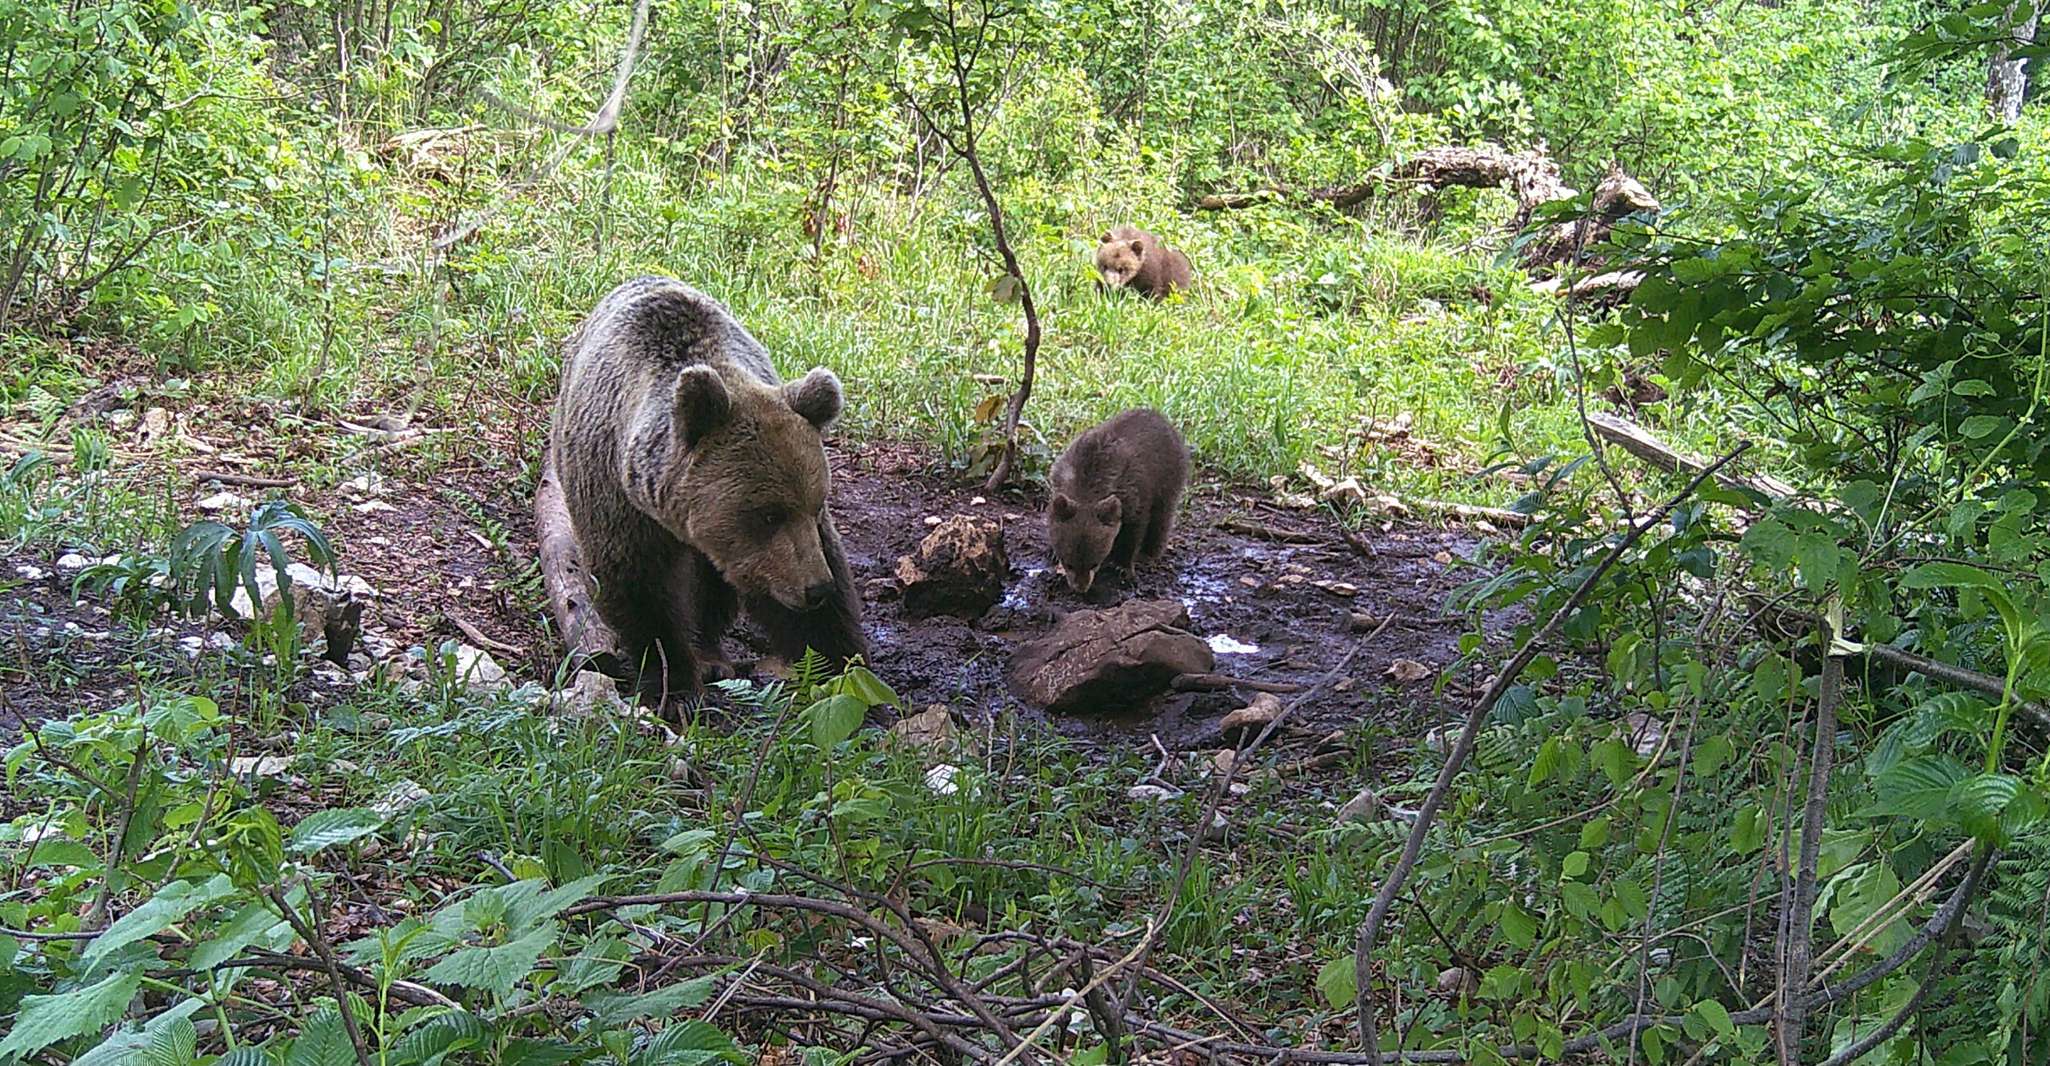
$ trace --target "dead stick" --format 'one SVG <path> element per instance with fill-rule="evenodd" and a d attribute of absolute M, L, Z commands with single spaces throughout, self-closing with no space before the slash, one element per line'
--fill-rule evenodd
<path fill-rule="evenodd" d="M 1216 522 L 1214 527 L 1222 531 L 1239 533 L 1285 544 L 1316 544 L 1325 542 L 1325 538 L 1312 532 L 1282 529 L 1238 517 L 1229 517 Z"/>
<path fill-rule="evenodd" d="M 1775 1032 L 1776 1050 L 1784 1066 L 1797 1066 L 1805 1013 L 1801 1002 L 1813 961 L 1812 925 L 1824 813 L 1834 753 L 1837 705 L 1842 695 L 1843 658 L 1830 652 L 1836 634 L 1832 626 L 1821 629 L 1825 657 L 1813 729 L 1809 780 L 1803 815 L 1800 858 L 1782 958 L 1786 959 L 1778 1001 L 1782 1012 Z"/>
<path fill-rule="evenodd" d="M 1592 570 L 1537 634 L 1532 636 L 1472 707 L 1437 779 L 1418 812 L 1397 865 L 1382 885 L 1357 937 L 1354 957 L 1357 1003 L 1358 1033 L 1369 1066 L 1381 1066 L 1371 990 L 1371 963 L 1373 947 L 1390 908 L 1418 862 L 1425 839 L 1456 778 L 1473 749 L 1479 730 L 1499 698 L 1578 609 L 1598 582 L 1647 531 L 1656 526 L 1718 470 L 1750 449 L 1747 441 L 1694 477 L 1685 488 L 1648 518 L 1632 527 Z"/>
<path fill-rule="evenodd" d="M 1172 689 L 1179 692 L 1200 691 L 1216 691 L 1237 687 L 1259 692 L 1290 694 L 1303 692 L 1306 687 L 1298 683 L 1244 679 L 1216 673 L 1190 673 L 1177 675 L 1171 682 Z"/>
<path fill-rule="evenodd" d="M 283 892 L 274 886 L 266 892 L 291 926 L 316 954 L 323 964 L 333 987 L 341 1022 L 360 1066 L 372 1066 L 372 1061 L 350 1004 L 346 981 L 331 947 L 321 929 L 320 906 L 309 883 L 307 900 L 312 924 L 308 925 L 288 902 Z"/>
<path fill-rule="evenodd" d="M 451 612 L 444 612 L 445 617 L 467 638 L 473 643 L 488 650 L 495 651 L 508 655 L 524 655 L 523 651 L 517 647 L 490 637 L 464 618 Z"/>
<path fill-rule="evenodd" d="M 226 484 L 263 488 L 288 488 L 298 485 L 297 479 L 289 478 L 278 478 L 213 470 L 195 470 L 192 475 L 196 481 L 215 481 Z"/>

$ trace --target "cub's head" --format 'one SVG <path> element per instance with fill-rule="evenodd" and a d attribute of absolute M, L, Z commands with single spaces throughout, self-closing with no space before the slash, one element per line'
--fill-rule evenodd
<path fill-rule="evenodd" d="M 823 607 L 837 592 L 822 546 L 820 526 L 830 483 L 821 434 L 843 410 L 842 386 L 833 372 L 820 368 L 779 388 L 746 379 L 728 381 L 709 366 L 685 368 L 675 385 L 673 425 L 682 448 L 683 476 L 666 496 L 664 524 L 707 557 L 725 579 L 745 595 L 768 596 L 793 611 Z"/>
<path fill-rule="evenodd" d="M 1144 253 L 1144 242 L 1115 231 L 1103 234 L 1095 254 L 1095 265 L 1104 284 L 1113 288 L 1119 288 L 1128 284 L 1139 273 Z"/>
<path fill-rule="evenodd" d="M 1118 497 L 1110 496 L 1091 502 L 1079 502 L 1064 493 L 1057 493 L 1049 503 L 1049 540 L 1055 562 L 1071 588 L 1079 593 L 1086 593 L 1091 587 L 1099 569 L 1112 549 L 1121 525 L 1122 503 Z"/>

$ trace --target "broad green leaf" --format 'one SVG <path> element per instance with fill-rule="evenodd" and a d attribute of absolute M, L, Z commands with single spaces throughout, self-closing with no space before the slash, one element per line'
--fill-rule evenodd
<path fill-rule="evenodd" d="M 12 1056 L 25 1058 L 57 1042 L 101 1031 L 121 1017 L 141 985 L 142 975 L 139 971 L 113 974 L 90 986 L 62 993 L 28 996 L 23 999 L 10 1031 L 0 1043 L 0 1060 Z"/>
<path fill-rule="evenodd" d="M 1517 949 L 1528 949 L 1535 941 L 1537 929 L 1537 920 L 1512 902 L 1505 902 L 1501 906 L 1498 922 L 1498 927 L 1507 941 Z"/>
<path fill-rule="evenodd" d="M 847 695 L 833 695 L 813 703 L 804 713 L 809 723 L 813 740 L 821 749 L 830 749 L 852 736 L 862 723 L 867 709 L 860 699 Z"/>
<path fill-rule="evenodd" d="M 630 1066 L 700 1066 L 713 1062 L 726 1062 L 736 1066 L 748 1066 L 752 1059 L 743 1054 L 728 1035 L 710 1023 L 692 1020 L 670 1024 L 651 1039 L 633 1059 Z"/>
<path fill-rule="evenodd" d="M 124 1026 L 101 1043 L 71 1062 L 69 1066 L 190 1066 L 194 1058 L 197 1034 L 189 1019 L 207 1004 L 198 998 L 187 998 L 138 1027 Z"/>
<path fill-rule="evenodd" d="M 1874 783 L 1876 813 L 1898 817 L 1937 819 L 1947 817 L 1952 789 L 1969 775 L 1967 768 L 1951 756 L 1938 754 L 1921 756 L 1904 761 L 1881 775 Z"/>
<path fill-rule="evenodd" d="M 1349 953 L 1331 959 L 1321 966 L 1315 980 L 1315 986 L 1329 1007 L 1334 1010 L 1348 1009 L 1355 1004 L 1357 997 L 1357 972 L 1354 958 Z"/>
<path fill-rule="evenodd" d="M 384 817 L 367 808 L 342 808 L 318 811 L 301 820 L 292 831 L 289 846 L 294 853 L 312 854 L 329 847 L 347 843 L 376 832 L 384 824 Z"/>
<path fill-rule="evenodd" d="M 1948 798 L 1953 815 L 1966 830 L 1982 840 L 1997 841 L 2001 836 L 2001 816 L 2020 789 L 2020 781 L 2012 775 L 1979 773 L 1956 783 Z"/>
<path fill-rule="evenodd" d="M 841 678 L 840 691 L 861 700 L 869 706 L 895 705 L 899 703 L 898 695 L 870 670 L 859 666 L 853 666 L 848 668 Z"/>
<path fill-rule="evenodd" d="M 272 950 L 286 950 L 297 936 L 288 924 L 266 901 L 258 900 L 249 903 L 229 919 L 212 930 L 212 938 L 201 942 L 193 951 L 188 964 L 195 970 L 207 971 L 236 956 L 246 948 L 260 943 Z M 307 894 L 304 885 L 286 891 L 287 902 L 296 908 L 304 906 Z"/>
<path fill-rule="evenodd" d="M 1720 1002 L 1713 1000 L 1703 1000 L 1697 1002 L 1690 1013 L 1703 1021 L 1714 1035 L 1724 1040 L 1731 1040 L 1736 1036 L 1736 1030 L 1728 1010 Z"/>
<path fill-rule="evenodd" d="M 487 947 L 472 947 L 457 951 L 428 969 L 423 975 L 427 981 L 490 990 L 502 996 L 510 992 L 513 986 L 533 971 L 539 958 L 556 940 L 560 929 L 552 922 L 545 922 L 525 935 L 504 944 Z"/>
<path fill-rule="evenodd" d="M 336 1009 L 329 1007 L 314 1015 L 292 1042 L 283 1059 L 283 1066 L 356 1066 L 355 1056 L 339 1013 Z"/>
<path fill-rule="evenodd" d="M 176 881 L 166 885 L 147 901 L 115 922 L 87 945 L 80 959 L 89 965 L 116 949 L 156 934 L 173 925 L 195 909 L 233 894 L 235 889 L 227 875 L 219 874 L 203 883 Z"/>
<path fill-rule="evenodd" d="M 583 997 L 584 1005 L 592 1011 L 594 1023 L 600 1026 L 613 1027 L 644 1018 L 673 1016 L 680 1010 L 701 1005 L 709 999 L 714 987 L 714 978 L 710 975 L 636 994 L 606 991 L 591 991 Z"/>
<path fill-rule="evenodd" d="M 1735 817 L 1731 835 L 1731 848 L 1740 855 L 1747 855 L 1762 846 L 1768 822 L 1761 808 L 1754 804 L 1740 809 Z"/>
<path fill-rule="evenodd" d="M 500 1066 L 564 1066 L 592 1056 L 600 1049 L 587 1045 L 573 1045 L 556 1040 L 525 1038 L 517 1038 L 508 1042 L 499 1060 Z"/>
<path fill-rule="evenodd" d="M 453 1010 L 431 1017 L 412 1028 L 391 1045 L 386 1060 L 386 1066 L 433 1066 L 451 1053 L 481 1047 L 491 1039 L 491 1032 L 481 1020 L 467 1011 Z"/>

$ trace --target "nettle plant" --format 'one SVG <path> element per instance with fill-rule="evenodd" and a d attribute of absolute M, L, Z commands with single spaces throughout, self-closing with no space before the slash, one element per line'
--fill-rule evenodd
<path fill-rule="evenodd" d="M 236 736 L 217 704 L 201 696 L 151 691 L 117 710 L 38 725 L 5 756 L 5 787 L 24 812 L 0 829 L 0 1063 L 299 1066 L 365 1061 L 394 1066 L 480 1060 L 516 1066 L 606 1062 L 619 1066 L 745 1066 L 752 1061 L 719 1026 L 687 1017 L 708 1007 L 733 963 L 651 974 L 644 964 L 659 946 L 731 935 L 760 963 L 779 935 L 722 893 L 768 892 L 781 875 L 731 828 L 680 827 L 620 856 L 625 865 L 550 878 L 537 858 L 510 855 L 486 881 L 435 893 L 417 916 L 397 918 L 373 907 L 352 919 L 350 939 L 329 928 L 359 885 L 340 871 L 427 840 L 437 817 L 435 803 L 320 808 L 282 825 L 264 759 L 235 758 Z M 740 796 L 733 814 L 772 825 L 790 802 L 819 815 L 785 843 L 807 862 L 826 852 L 833 830 L 901 821 L 904 798 L 860 777 L 852 736 L 871 707 L 896 698 L 866 669 L 828 678 L 810 661 L 787 683 L 733 691 L 792 728 L 771 731 L 777 761 L 820 791 Z M 652 885 L 660 902 L 614 903 L 598 895 L 611 884 Z M 590 726 L 632 735 L 630 721 Z M 808 1050 L 802 1059 L 825 1066 L 833 1056 Z"/>

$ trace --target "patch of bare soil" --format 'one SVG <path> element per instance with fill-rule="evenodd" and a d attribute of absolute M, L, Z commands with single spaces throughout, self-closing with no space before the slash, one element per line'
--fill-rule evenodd
<path fill-rule="evenodd" d="M 1139 598 L 1180 601 L 1217 654 L 1217 673 L 1282 686 L 1314 686 L 1357 643 L 1361 648 L 1343 675 L 1294 712 L 1294 726 L 1320 732 L 1366 720 L 1412 736 L 1441 719 L 1433 689 L 1437 673 L 1455 662 L 1466 620 L 1445 613 L 1447 593 L 1477 572 L 1454 561 L 1474 558 L 1481 542 L 1465 531 L 1407 523 L 1364 534 L 1365 553 L 1350 546 L 1326 517 L 1212 485 L 1194 488 L 1164 560 L 1134 577 L 1105 578 L 1087 599 L 1067 590 L 1049 564 L 1040 496 L 1018 491 L 985 500 L 973 487 L 934 473 L 932 454 L 915 446 L 880 444 L 835 450 L 833 507 L 865 602 L 875 668 L 904 698 L 906 713 L 944 703 L 981 722 L 1011 709 L 1085 742 L 1145 745 L 1149 734 L 1175 749 L 1217 747 L 1220 717 L 1248 701 L 1249 689 L 1167 694 L 1124 715 L 1085 718 L 1048 715 L 1022 703 L 1004 677 L 1015 647 L 1046 632 L 1064 612 Z M 486 648 L 516 680 L 552 681 L 561 658 L 539 587 L 531 498 L 518 475 L 519 436 L 509 432 L 419 478 L 395 462 L 374 474 L 350 469 L 333 489 L 289 491 L 315 516 L 340 552 L 342 572 L 366 579 L 378 592 L 363 620 L 366 643 L 379 658 L 403 657 L 407 648 L 457 640 Z M 189 668 L 193 650 L 176 643 L 204 630 L 182 621 L 139 640 L 121 637 L 100 605 L 71 603 L 69 574 L 51 573 L 0 597 L 0 657 L 37 665 L 7 667 L 13 709 L 0 711 L 0 734 L 13 734 L 8 716 L 33 720 L 128 699 L 138 656 L 169 672 Z M 980 619 L 910 618 L 901 607 L 890 575 L 935 521 L 960 513 L 1002 523 L 1013 571 L 1001 603 Z M 1466 671 L 1445 686 L 1453 700 L 1478 688 L 1478 672 Z M 731 639 L 754 654 L 760 655 L 758 637 L 743 624 Z M 49 560 L 21 558 L 16 564 L 51 569 Z M 199 487 L 204 475 L 180 470 Z M 203 516 L 188 500 L 188 519 Z"/>
<path fill-rule="evenodd" d="M 1458 531 L 1410 525 L 1365 534 L 1373 555 L 1358 554 L 1318 514 L 1284 511 L 1261 499 L 1211 487 L 1193 489 L 1164 559 L 1154 567 L 1080 597 L 1064 585 L 1050 563 L 1039 496 L 1018 494 L 992 499 L 928 472 L 929 456 L 914 448 L 876 446 L 835 456 L 834 513 L 858 580 L 863 582 L 876 670 L 914 710 L 935 702 L 958 706 L 976 721 L 1009 707 L 1078 739 L 1144 744 L 1151 733 L 1172 749 L 1218 747 L 1221 716 L 1246 703 L 1250 692 L 1171 693 L 1125 716 L 1083 718 L 1046 715 L 1020 702 L 1003 676 L 1014 647 L 1045 632 L 1061 613 L 1136 597 L 1182 601 L 1195 629 L 1217 652 L 1217 672 L 1244 679 L 1309 686 L 1326 676 L 1355 644 L 1362 645 L 1343 675 L 1293 713 L 1292 724 L 1319 732 L 1368 719 L 1401 731 L 1434 724 L 1432 686 L 1438 671 L 1455 662 L 1466 621 L 1444 612 L 1448 591 L 1477 574 L 1453 561 L 1473 558 L 1481 542 Z M 980 620 L 908 618 L 890 592 L 888 575 L 929 529 L 926 518 L 970 514 L 1002 522 L 1014 573 L 1003 602 Z M 1447 689 L 1462 694 L 1481 678 L 1461 676 Z M 1428 667 L 1427 677 L 1398 680 L 1413 671 L 1402 662 Z"/>

